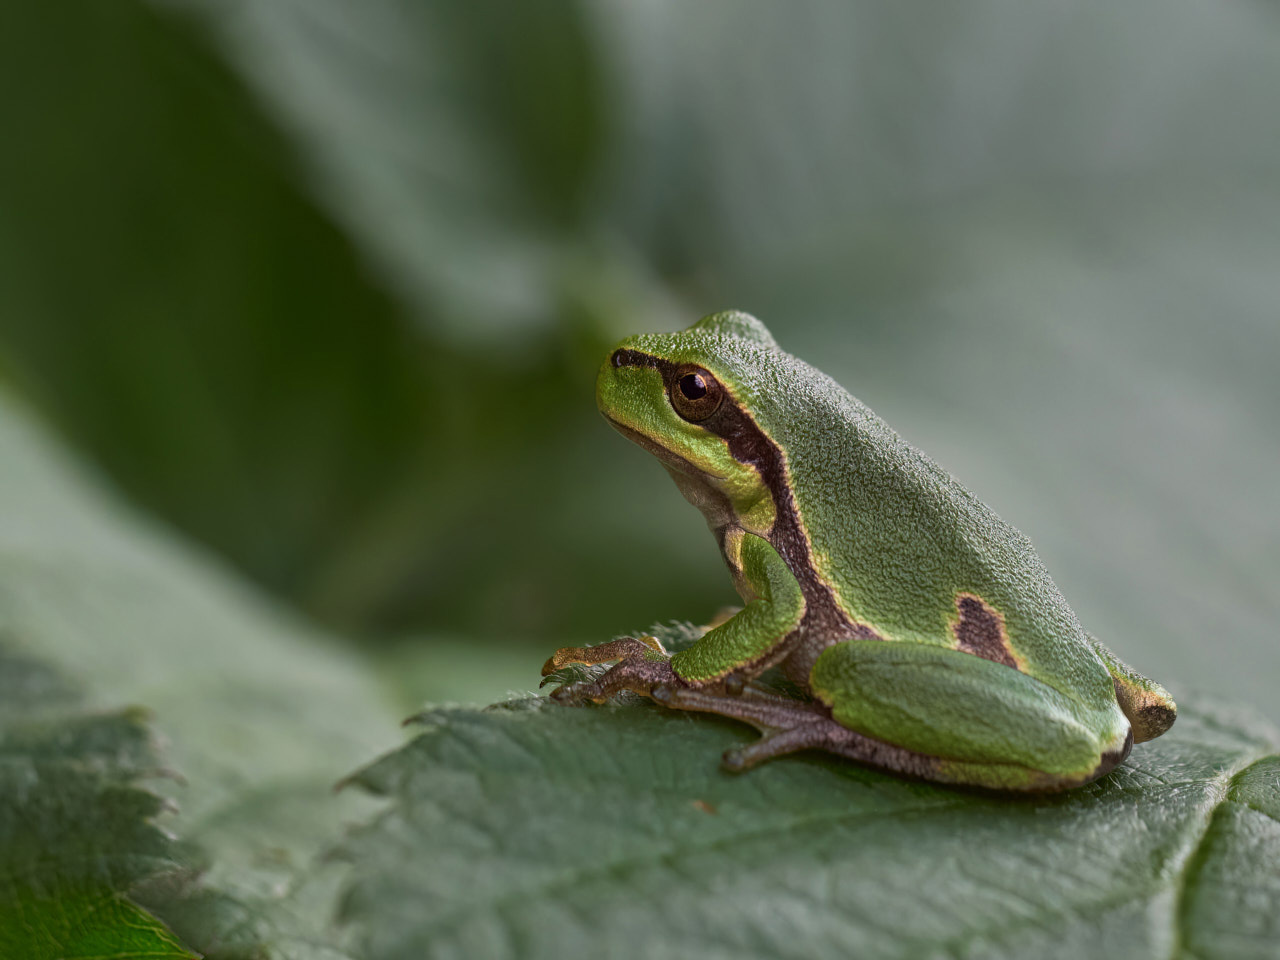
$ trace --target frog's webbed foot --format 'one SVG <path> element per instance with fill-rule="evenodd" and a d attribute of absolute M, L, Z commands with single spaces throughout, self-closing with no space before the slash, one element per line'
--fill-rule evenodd
<path fill-rule="evenodd" d="M 834 722 L 820 704 L 777 695 L 751 687 L 729 694 L 664 684 L 654 688 L 651 695 L 655 701 L 670 708 L 717 714 L 750 723 L 763 735 L 760 739 L 746 746 L 731 748 L 722 755 L 724 769 L 734 772 L 742 771 L 768 759 L 807 749 L 823 749 L 838 752 L 844 742 L 857 735 Z"/>
<path fill-rule="evenodd" d="M 763 735 L 753 743 L 726 750 L 722 757 L 722 767 L 729 772 L 741 772 L 767 760 L 806 750 L 818 750 L 886 768 L 899 770 L 917 776 L 927 775 L 928 759 L 855 732 L 836 722 L 822 704 L 774 694 L 749 686 L 737 696 L 716 691 L 662 685 L 654 689 L 651 695 L 655 701 L 671 708 L 716 714 L 750 723 Z"/>
<path fill-rule="evenodd" d="M 683 684 L 670 667 L 668 655 L 657 638 L 647 636 L 639 638 L 627 637 L 590 647 L 570 647 L 558 649 L 542 667 L 542 675 L 547 676 L 570 664 L 593 665 L 617 661 L 616 665 L 594 680 L 563 684 L 551 693 L 552 698 L 562 703 L 601 702 L 618 693 L 627 690 L 648 696 L 657 684 Z"/>

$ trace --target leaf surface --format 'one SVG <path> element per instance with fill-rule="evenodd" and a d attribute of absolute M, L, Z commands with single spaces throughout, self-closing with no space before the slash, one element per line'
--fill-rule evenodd
<path fill-rule="evenodd" d="M 342 910 L 353 936 L 369 959 L 462 956 L 521 957 L 589 956 L 828 957 L 1268 957 L 1280 929 L 1272 905 L 1280 882 L 1280 824 L 1276 820 L 1276 735 L 1263 721 L 1206 706 L 1186 710 L 1171 734 L 1139 747 L 1122 767 L 1099 783 L 1045 799 L 1010 799 L 911 782 L 817 756 L 786 759 L 735 777 L 717 771 L 719 751 L 750 736 L 741 726 L 634 704 L 574 709 L 530 698 L 496 706 L 484 712 L 442 711 L 425 715 L 426 733 L 358 774 L 357 784 L 390 800 L 390 809 L 345 845 L 355 876 Z"/>
<path fill-rule="evenodd" d="M 0 956 L 28 960 L 84 960 L 113 957 L 170 959 L 195 957 L 164 924 L 127 897 L 140 884 L 182 871 L 181 859 L 171 837 L 155 821 L 166 809 L 162 798 L 138 782 L 157 773 L 160 764 L 145 716 L 139 710 L 92 714 L 83 710 L 73 689 L 45 667 L 15 655 L 0 642 Z"/>
<path fill-rule="evenodd" d="M 332 911 L 332 881 L 315 868 L 348 819 L 360 817 L 370 806 L 355 795 L 335 796 L 331 787 L 357 764 L 396 741 L 401 712 L 368 663 L 270 603 L 202 555 L 148 524 L 96 487 L 80 467 L 29 423 L 12 399 L 0 397 L 0 575 L 0 636 L 13 655 L 82 692 L 90 709 L 144 703 L 168 743 L 164 764 L 180 773 L 183 782 L 156 785 L 181 808 L 174 828 L 185 841 L 179 871 L 145 884 L 139 900 L 170 923 L 195 950 L 215 956 L 328 956 L 319 945 Z M 61 857 L 78 858 L 73 836 L 51 827 L 38 857 L 62 875 Z M 125 860 L 139 856 L 134 835 L 111 828 Z M 59 687 L 50 679 L 30 697 L 57 703 Z M 72 820 L 88 822 L 96 801 L 83 796 Z M 0 793 L 10 800 L 23 795 L 22 771 Z M 54 790 L 30 809 L 41 812 L 62 795 Z"/>

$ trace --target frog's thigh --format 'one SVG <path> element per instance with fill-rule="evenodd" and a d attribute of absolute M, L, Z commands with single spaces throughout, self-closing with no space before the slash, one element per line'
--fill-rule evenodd
<path fill-rule="evenodd" d="M 1045 684 L 1011 667 L 963 652 L 925 644 L 878 641 L 844 641 L 824 651 L 812 669 L 812 690 L 842 726 L 916 754 L 938 759 L 935 779 L 1014 789 L 1050 789 L 1090 780 L 1110 770 L 1124 758 L 1132 742 L 1127 723 L 1116 705 L 1098 710 L 1076 703 Z"/>

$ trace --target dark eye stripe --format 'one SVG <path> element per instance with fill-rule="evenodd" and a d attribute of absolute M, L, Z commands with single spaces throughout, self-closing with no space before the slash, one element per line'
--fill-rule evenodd
<path fill-rule="evenodd" d="M 670 364 L 651 355 L 635 350 L 620 348 L 613 352 L 610 358 L 610 362 L 613 367 L 639 366 L 663 369 Z"/>

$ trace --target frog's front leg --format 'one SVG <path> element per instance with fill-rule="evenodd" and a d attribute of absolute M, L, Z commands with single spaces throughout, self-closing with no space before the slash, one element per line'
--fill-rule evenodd
<path fill-rule="evenodd" d="M 735 529 L 726 534 L 724 545 L 726 558 L 739 574 L 738 580 L 746 587 L 748 601 L 743 608 L 708 631 L 692 646 L 673 655 L 671 661 L 674 672 L 686 685 L 700 688 L 721 683 L 731 694 L 743 690 L 743 684 L 780 660 L 787 652 L 787 640 L 795 634 L 805 612 L 805 603 L 801 589 L 794 575 L 770 543 L 762 538 Z"/>
<path fill-rule="evenodd" d="M 670 656 L 655 637 L 647 636 L 639 638 L 627 637 L 591 647 L 570 647 L 558 649 L 542 667 L 542 675 L 547 676 L 569 664 L 592 665 L 620 661 L 596 680 L 565 684 L 553 691 L 551 696 L 559 702 L 578 703 L 589 700 L 599 702 L 626 689 L 648 696 L 656 684 L 679 682 L 670 666 Z"/>
<path fill-rule="evenodd" d="M 804 613 L 804 601 L 797 580 L 771 545 L 761 538 L 736 531 L 726 537 L 726 553 L 753 595 L 744 608 L 707 632 L 690 647 L 669 657 L 654 638 L 626 638 L 593 647 L 560 649 L 543 665 L 544 676 L 569 663 L 599 664 L 616 660 L 622 661 L 594 681 L 568 684 L 552 692 L 555 699 L 568 702 L 599 701 L 624 689 L 650 696 L 657 684 L 672 689 L 715 689 L 731 696 L 742 692 L 746 681 L 760 673 L 786 651 L 783 642 L 797 628 Z"/>

